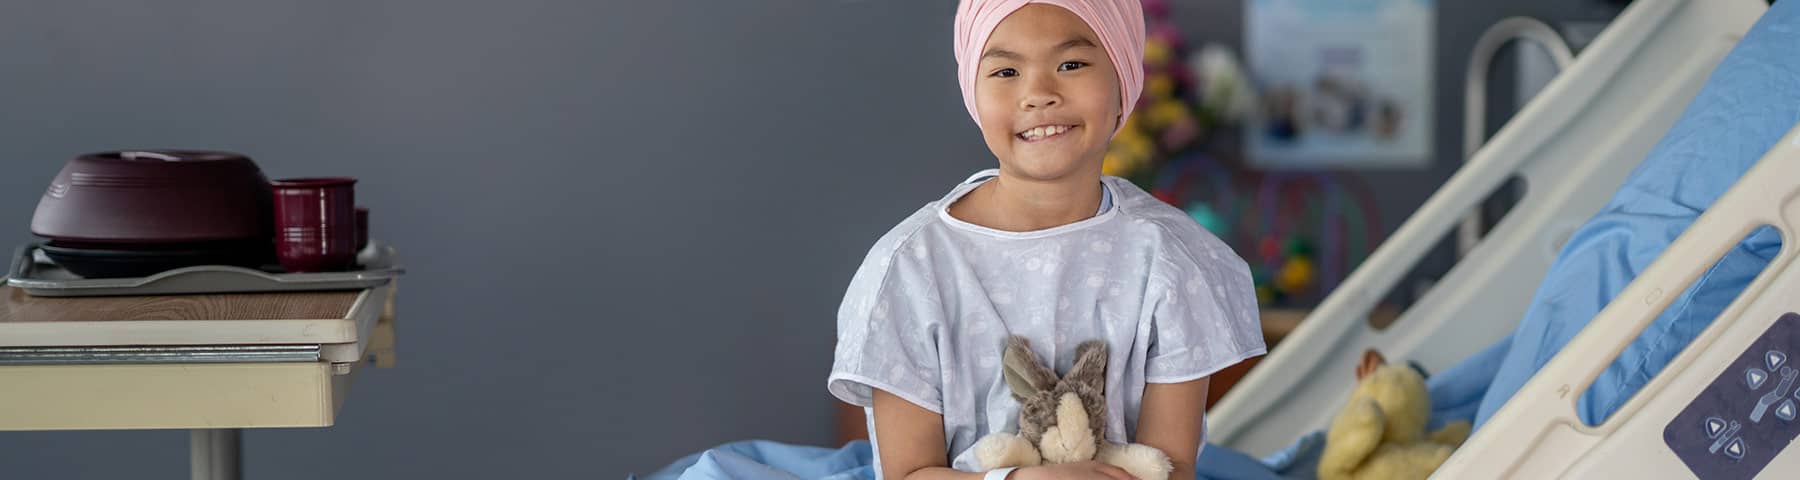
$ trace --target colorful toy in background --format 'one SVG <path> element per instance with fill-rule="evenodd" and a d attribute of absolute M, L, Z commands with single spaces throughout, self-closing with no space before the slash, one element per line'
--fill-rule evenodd
<path fill-rule="evenodd" d="M 1253 277 L 1257 278 L 1259 300 L 1268 305 L 1308 302 L 1331 290 L 1368 255 L 1379 241 L 1379 221 L 1371 192 L 1354 176 L 1313 173 L 1282 173 L 1264 176 L 1258 188 L 1256 209 L 1261 215 L 1257 253 L 1262 265 L 1252 264 Z"/>
<path fill-rule="evenodd" d="M 1314 173 L 1265 173 L 1234 169 L 1208 155 L 1190 152 L 1164 165 L 1154 175 L 1153 195 L 1165 202 L 1183 209 L 1201 226 L 1233 246 L 1250 265 L 1260 303 L 1265 306 L 1289 306 L 1307 304 L 1336 286 L 1347 272 L 1355 268 L 1379 241 L 1379 218 L 1374 208 L 1372 192 L 1355 176 Z"/>
<path fill-rule="evenodd" d="M 1236 155 L 1213 155 L 1215 131 L 1239 126 L 1260 107 L 1248 76 L 1233 50 L 1216 44 L 1205 45 L 1190 54 L 1170 14 L 1169 0 L 1143 0 L 1147 31 L 1144 60 L 1146 86 L 1137 108 L 1111 143 L 1103 165 L 1103 173 L 1128 179 L 1169 204 L 1185 210 L 1197 223 L 1232 246 L 1250 264 L 1260 303 L 1265 306 L 1306 305 L 1333 287 L 1374 247 L 1379 233 L 1372 198 L 1357 176 L 1346 174 L 1263 173 L 1244 168 Z"/>
<path fill-rule="evenodd" d="M 1286 246 L 1278 248 L 1277 238 L 1266 237 L 1258 250 L 1264 262 L 1279 265 L 1272 271 L 1264 267 L 1259 274 L 1253 274 L 1259 304 L 1275 304 L 1292 297 L 1306 293 L 1314 287 L 1317 274 L 1313 258 L 1314 252 L 1307 238 L 1302 236 L 1292 236 L 1287 238 Z"/>

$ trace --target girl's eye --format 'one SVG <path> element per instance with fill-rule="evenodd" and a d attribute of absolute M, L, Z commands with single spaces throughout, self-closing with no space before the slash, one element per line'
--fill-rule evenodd
<path fill-rule="evenodd" d="M 1059 67 L 1059 71 L 1065 71 L 1083 68 L 1088 65 L 1087 63 L 1078 61 L 1069 61 L 1067 62 L 1063 62 Z"/>
<path fill-rule="evenodd" d="M 991 74 L 992 77 L 1007 78 L 1017 76 L 1017 71 L 1012 68 L 1005 68 L 998 70 Z"/>

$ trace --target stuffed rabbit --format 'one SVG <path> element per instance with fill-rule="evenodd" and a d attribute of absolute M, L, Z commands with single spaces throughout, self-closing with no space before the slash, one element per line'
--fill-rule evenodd
<path fill-rule="evenodd" d="M 1018 433 L 995 432 L 978 441 L 974 448 L 982 468 L 988 469 L 1097 460 L 1120 468 L 1142 480 L 1162 480 L 1168 478 L 1172 465 L 1161 450 L 1141 444 L 1117 444 L 1103 440 L 1107 415 L 1104 394 L 1107 345 L 1098 339 L 1084 342 L 1076 348 L 1076 359 L 1070 371 L 1059 380 L 1051 369 L 1036 357 L 1025 338 L 1013 335 L 1007 340 L 1002 361 L 1003 376 L 1020 408 Z"/>

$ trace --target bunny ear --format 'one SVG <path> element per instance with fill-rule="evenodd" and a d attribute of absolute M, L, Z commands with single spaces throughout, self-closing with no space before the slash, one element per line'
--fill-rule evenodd
<path fill-rule="evenodd" d="M 1105 375 L 1107 359 L 1107 344 L 1102 340 L 1090 340 L 1080 344 L 1076 350 L 1076 360 L 1068 373 L 1063 377 L 1062 381 L 1087 385 L 1095 392 L 1104 392 Z"/>
<path fill-rule="evenodd" d="M 1038 393 L 1053 388 L 1057 381 L 1054 373 L 1045 366 L 1032 351 L 1027 340 L 1020 336 L 1012 336 L 1008 338 L 1003 356 L 1003 376 L 1015 397 L 1028 398 Z"/>

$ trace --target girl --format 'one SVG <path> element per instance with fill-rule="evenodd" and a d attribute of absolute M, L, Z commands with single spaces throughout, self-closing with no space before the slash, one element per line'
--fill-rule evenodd
<path fill-rule="evenodd" d="M 964 102 L 1000 167 L 978 173 L 906 219 L 876 243 L 850 284 L 838 316 L 839 338 L 827 387 L 836 397 L 867 409 L 878 472 L 887 479 L 981 479 L 971 446 L 990 432 L 1015 430 L 1019 408 L 1000 374 L 1003 339 L 1013 334 L 1027 336 L 1039 357 L 1052 362 L 1060 375 L 1072 365 L 1076 344 L 1100 338 L 1108 344 L 1106 438 L 1115 442 L 1135 441 L 1163 450 L 1174 463 L 1174 478 L 1193 479 L 1193 463 L 1204 440 L 1204 403 L 1210 374 L 1265 351 L 1250 278 L 1245 262 L 1183 212 L 1162 203 L 1125 180 L 1100 175 L 1103 155 L 1142 91 L 1143 13 L 1137 0 L 962 0 L 956 15 L 955 50 Z M 1089 462 L 985 472 L 991 479 L 1128 478 L 1122 470 Z"/>

